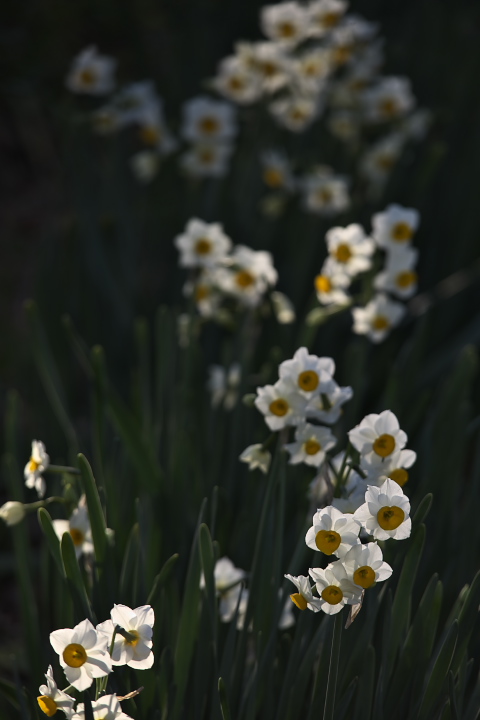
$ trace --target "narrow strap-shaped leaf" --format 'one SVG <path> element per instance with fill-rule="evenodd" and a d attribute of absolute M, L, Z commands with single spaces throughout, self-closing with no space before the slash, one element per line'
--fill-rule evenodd
<path fill-rule="evenodd" d="M 58 570 L 62 578 L 66 578 L 60 546 L 60 541 L 55 531 L 51 517 L 45 508 L 39 508 L 38 513 L 38 520 L 46 539 L 50 551 L 53 557 Z"/>
<path fill-rule="evenodd" d="M 93 613 L 76 556 L 74 543 L 69 533 L 64 532 L 61 542 L 61 552 L 67 580 L 74 604 L 77 610 L 78 615 L 88 619 L 93 622 Z"/>
<path fill-rule="evenodd" d="M 128 605 L 133 602 L 132 584 L 135 573 L 135 567 L 138 559 L 139 543 L 139 528 L 137 522 L 131 529 L 124 555 L 120 576 L 119 591 L 119 601 Z"/>
<path fill-rule="evenodd" d="M 169 578 L 173 568 L 177 561 L 179 557 L 178 553 L 171 556 L 165 563 L 160 571 L 155 578 L 153 586 L 147 599 L 147 604 L 153 605 L 159 592 L 161 588 Z"/>
<path fill-rule="evenodd" d="M 449 689 L 450 707 L 452 720 L 460 720 L 457 704 L 456 695 L 455 682 L 454 675 L 450 669 L 448 676 L 449 680 Z"/>
<path fill-rule="evenodd" d="M 333 720 L 334 715 L 335 703 L 337 684 L 338 668 L 340 653 L 342 629 L 344 619 L 342 611 L 335 615 L 331 651 L 328 678 L 324 709 L 323 720 Z"/>
<path fill-rule="evenodd" d="M 430 670 L 426 678 L 423 694 L 420 703 L 420 708 L 418 714 L 418 720 L 426 720 L 435 704 L 439 699 L 453 659 L 458 636 L 458 623 L 456 620 L 450 628 L 442 644 L 432 662 Z"/>
<path fill-rule="evenodd" d="M 218 681 L 218 690 L 220 702 L 221 711 L 223 720 L 231 720 L 231 715 L 229 706 L 228 701 L 226 687 L 224 682 L 221 676 Z"/>
<path fill-rule="evenodd" d="M 423 522 L 427 516 L 431 508 L 432 503 L 433 499 L 433 494 L 429 493 L 423 498 L 418 507 L 413 517 L 412 526 L 415 527 Z"/>
<path fill-rule="evenodd" d="M 87 504 L 95 553 L 95 557 L 101 573 L 104 564 L 107 547 L 106 528 L 106 523 L 96 483 L 89 463 L 83 454 L 79 454 L 78 459 L 81 475 L 81 481 Z"/>

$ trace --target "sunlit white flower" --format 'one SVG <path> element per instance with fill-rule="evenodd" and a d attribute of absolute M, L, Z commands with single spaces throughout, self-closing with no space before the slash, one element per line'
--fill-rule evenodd
<path fill-rule="evenodd" d="M 210 268 L 216 265 L 226 257 L 231 247 L 231 240 L 223 231 L 222 225 L 218 223 L 207 223 L 194 217 L 187 224 L 184 233 L 177 236 L 174 240 L 175 247 L 181 252 L 180 267 L 197 267 Z"/>
<path fill-rule="evenodd" d="M 110 92 L 113 88 L 115 83 L 114 76 L 116 62 L 113 58 L 100 55 L 95 46 L 89 46 L 73 59 L 72 66 L 66 79 L 66 85 L 68 89 L 74 92 L 95 95 L 102 95 Z"/>
<path fill-rule="evenodd" d="M 320 357 L 309 354 L 306 347 L 301 347 L 295 353 L 292 359 L 284 361 L 279 365 L 279 377 L 285 380 L 289 380 L 299 393 L 308 399 L 317 394 L 330 391 L 334 386 L 332 379 L 335 369 L 335 364 L 332 358 L 328 357 Z"/>
<path fill-rule="evenodd" d="M 238 586 L 246 576 L 246 572 L 239 568 L 238 569 L 229 558 L 225 556 L 216 561 L 214 572 L 214 578 L 216 593 L 221 596 L 231 590 L 234 586 Z M 202 572 L 200 583 L 200 587 L 205 587 L 205 580 Z"/>
<path fill-rule="evenodd" d="M 313 517 L 313 524 L 307 532 L 305 539 L 307 546 L 315 550 L 318 550 L 327 555 L 334 555 L 341 558 L 352 546 L 359 543 L 360 523 L 355 520 L 351 515 L 344 514 L 332 506 L 327 507 L 317 511 Z"/>
<path fill-rule="evenodd" d="M 348 2 L 344 0 L 314 0 L 307 5 L 308 21 L 308 35 L 312 37 L 323 37 L 333 29 L 341 20 L 348 6 Z"/>
<path fill-rule="evenodd" d="M 130 166 L 135 177 L 140 183 L 148 183 L 152 181 L 158 173 L 160 165 L 160 157 L 157 151 L 151 150 L 145 150 L 135 153 L 130 159 Z"/>
<path fill-rule="evenodd" d="M 372 413 L 364 417 L 360 424 L 348 432 L 350 442 L 357 451 L 365 458 L 365 462 L 371 465 L 377 465 L 381 464 L 394 453 L 404 448 L 407 441 L 407 435 L 400 427 L 398 420 L 394 413 L 388 409 L 379 414 Z"/>
<path fill-rule="evenodd" d="M 113 648 L 111 655 L 113 665 L 125 665 L 137 669 L 148 669 L 153 665 L 154 657 L 152 650 L 152 642 L 154 618 L 154 611 L 149 604 L 132 609 L 125 605 L 115 604 L 111 612 L 111 619 L 97 625 L 97 632 L 107 640 L 109 649 L 117 625 L 128 633 L 128 638 L 117 632 L 115 636 Z"/>
<path fill-rule="evenodd" d="M 410 504 L 401 487 L 393 480 L 388 479 L 379 487 L 369 486 L 365 496 L 365 502 L 354 514 L 354 518 L 377 540 L 385 540 L 391 538 L 398 540 L 407 539 L 411 533 Z"/>
<path fill-rule="evenodd" d="M 265 421 L 270 429 L 275 431 L 291 425 L 298 425 L 304 418 L 304 411 L 307 400 L 303 395 L 299 393 L 297 388 L 290 379 L 281 379 L 274 384 L 257 388 L 257 396 L 254 402 L 256 407 L 265 417 Z"/>
<path fill-rule="evenodd" d="M 25 511 L 24 506 L 21 502 L 13 501 L 8 501 L 0 507 L 0 517 L 8 526 L 12 526 L 17 524 L 22 521 L 25 516 Z"/>
<path fill-rule="evenodd" d="M 292 61 L 290 69 L 291 77 L 291 81 L 300 93 L 317 93 L 323 89 L 326 79 L 332 70 L 331 55 L 329 51 L 325 48 L 315 48 L 304 51 Z"/>
<path fill-rule="evenodd" d="M 328 565 L 326 569 L 312 568 L 308 571 L 315 583 L 317 591 L 319 595 L 319 605 L 321 610 L 327 614 L 332 615 L 340 612 L 346 604 L 352 605 L 360 602 L 362 590 L 350 580 L 344 567 L 341 561 L 337 561 Z"/>
<path fill-rule="evenodd" d="M 370 89 L 365 91 L 363 95 L 364 108 L 366 119 L 372 122 L 381 122 L 394 120 L 407 114 L 414 106 L 415 100 L 411 92 L 410 82 L 407 78 L 401 77 L 384 77 L 379 79 L 375 85 Z"/>
<path fill-rule="evenodd" d="M 349 305 L 351 301 L 350 295 L 345 291 L 351 285 L 351 277 L 339 267 L 339 264 L 328 257 L 320 272 L 314 279 L 314 285 L 319 302 L 323 305 Z"/>
<path fill-rule="evenodd" d="M 352 277 L 367 270 L 371 267 L 372 262 L 371 258 L 375 250 L 375 244 L 373 240 L 365 235 L 363 228 L 358 224 L 351 224 L 346 227 L 334 227 L 327 231 L 325 239 L 330 257 L 337 266 L 339 271 L 343 272 Z"/>
<path fill-rule="evenodd" d="M 331 386 L 327 390 L 311 398 L 307 406 L 305 411 L 308 417 L 316 419 L 327 424 L 334 424 L 340 417 L 343 411 L 342 406 L 353 397 L 353 389 L 349 386 L 340 386 L 333 380 Z"/>
<path fill-rule="evenodd" d="M 48 468 L 50 461 L 49 455 L 46 452 L 45 446 L 42 441 L 32 440 L 31 458 L 24 468 L 24 475 L 26 488 L 35 489 L 40 497 L 44 497 L 46 486 L 45 481 L 41 474 Z"/>
<path fill-rule="evenodd" d="M 53 648 L 59 656 L 59 661 L 70 684 L 78 690 L 82 691 L 90 687 L 94 679 L 107 675 L 112 669 L 112 663 L 107 646 L 108 638 L 98 635 L 90 620 L 86 619 L 71 629 L 67 628 L 54 631 L 50 635 L 50 641 Z"/>
<path fill-rule="evenodd" d="M 267 450 L 264 449 L 262 444 L 256 444 L 248 446 L 239 457 L 240 461 L 248 464 L 250 470 L 258 469 L 265 474 L 267 473 L 271 462 L 271 453 Z"/>
<path fill-rule="evenodd" d="M 283 47 L 275 42 L 260 42 L 249 44 L 248 49 L 249 56 L 247 60 L 245 53 L 245 44 L 241 43 L 237 47 L 241 57 L 245 57 L 245 60 L 250 62 L 251 66 L 260 77 L 262 90 L 268 93 L 275 92 L 284 86 L 288 79 L 288 71 L 291 62 L 286 55 Z"/>
<path fill-rule="evenodd" d="M 350 199 L 348 189 L 348 183 L 346 179 L 342 177 L 334 175 L 330 172 L 316 172 L 306 177 L 301 181 L 301 185 L 305 207 L 309 210 L 320 215 L 331 216 L 339 213 L 347 209 L 350 204 Z"/>
<path fill-rule="evenodd" d="M 320 110 L 319 99 L 305 94 L 296 94 L 291 96 L 280 98 L 270 103 L 269 110 L 279 125 L 293 132 L 303 132 L 316 118 Z"/>
<path fill-rule="evenodd" d="M 37 697 L 38 704 L 43 713 L 49 717 L 53 717 L 58 710 L 62 710 L 69 719 L 74 711 L 73 706 L 75 702 L 74 698 L 64 692 L 59 690 L 54 679 L 52 666 L 50 664 L 45 675 L 48 684 L 39 686 L 40 696 Z"/>
<path fill-rule="evenodd" d="M 328 128 L 333 135 L 343 141 L 349 142 L 358 138 L 359 134 L 359 122 L 357 114 L 349 110 L 338 110 L 331 113 L 328 119 Z"/>
<path fill-rule="evenodd" d="M 314 612 L 318 612 L 321 609 L 320 606 L 319 598 L 313 595 L 313 588 L 310 583 L 310 578 L 307 576 L 293 576 L 285 573 L 284 577 L 291 581 L 297 587 L 297 592 L 290 595 L 290 598 L 295 605 L 301 610 L 309 609 Z"/>
<path fill-rule="evenodd" d="M 53 520 L 53 526 L 60 541 L 65 533 L 69 533 L 74 544 L 77 558 L 84 554 L 90 554 L 94 552 L 89 516 L 85 500 L 85 496 L 82 496 L 78 506 L 73 512 L 68 520 Z"/>
<path fill-rule="evenodd" d="M 218 407 L 223 401 L 223 405 L 226 410 L 232 410 L 236 404 L 238 399 L 238 393 L 241 376 L 241 369 L 239 363 L 233 363 L 227 371 L 223 366 L 217 365 L 211 365 L 209 368 L 209 377 L 207 386 L 211 394 L 212 407 Z"/>
<path fill-rule="evenodd" d="M 375 582 L 382 582 L 389 578 L 393 572 L 391 566 L 387 563 L 383 561 L 383 554 L 378 544 L 371 541 L 370 543 L 357 545 L 349 550 L 346 555 L 342 558 L 342 562 L 348 574 L 355 584 L 364 589 L 369 589 Z"/>
<path fill-rule="evenodd" d="M 328 428 L 313 425 L 309 423 L 303 422 L 297 426 L 295 433 L 295 442 L 286 444 L 285 448 L 290 454 L 290 464 L 295 464 L 304 463 L 311 466 L 318 467 L 324 462 L 326 456 L 326 452 L 336 444 L 336 439 Z"/>
<path fill-rule="evenodd" d="M 230 104 L 222 101 L 214 100 L 206 96 L 200 96 L 187 101 L 182 108 L 183 117 L 181 133 L 185 139 L 195 142 L 207 141 L 212 142 L 230 140 L 234 137 L 237 131 L 236 116 L 236 109 Z"/>
<path fill-rule="evenodd" d="M 391 204 L 382 212 L 374 214 L 372 218 L 372 236 L 379 246 L 387 250 L 397 250 L 400 248 L 404 248 L 409 245 L 418 227 L 420 218 L 417 210 L 410 208 L 406 208 L 396 204 Z"/>
<path fill-rule="evenodd" d="M 123 87 L 120 91 L 113 99 L 112 104 L 119 116 L 121 125 L 123 126 L 135 123 L 141 124 L 145 115 L 151 112 L 151 108 L 157 106 L 159 99 L 153 82 L 148 80 L 129 84 Z"/>
<path fill-rule="evenodd" d="M 354 322 L 353 329 L 353 333 L 366 335 L 372 342 L 377 343 L 383 341 L 390 331 L 400 323 L 406 312 L 405 308 L 402 304 L 390 300 L 385 294 L 379 293 L 363 308 L 353 308 L 352 313 Z"/>
<path fill-rule="evenodd" d="M 360 168 L 363 175 L 373 184 L 377 186 L 382 186 L 389 178 L 403 150 L 405 143 L 405 137 L 399 133 L 393 133 L 382 138 L 375 143 L 367 150 L 362 158 Z"/>
<path fill-rule="evenodd" d="M 220 93 L 227 98 L 239 104 L 249 104 L 258 100 L 262 92 L 262 82 L 261 77 L 252 65 L 244 61 L 241 57 L 233 56 L 229 56 L 221 61 L 218 68 L 218 73 L 212 82 L 212 86 Z"/>
<path fill-rule="evenodd" d="M 198 142 L 182 155 L 180 160 L 181 166 L 186 173 L 191 176 L 200 178 L 211 177 L 219 178 L 224 176 L 228 171 L 230 158 L 234 148 L 230 143 L 224 142 Z"/>
<path fill-rule="evenodd" d="M 132 720 L 131 716 L 129 716 L 122 711 L 119 700 L 116 695 L 103 695 L 100 699 L 91 702 L 94 720 Z M 85 720 L 85 712 L 84 703 L 79 703 L 76 711 L 71 720 Z"/>
<path fill-rule="evenodd" d="M 387 291 L 404 300 L 409 298 L 416 293 L 418 281 L 418 277 L 417 273 L 414 269 L 418 258 L 418 251 L 410 246 L 392 251 L 388 254 L 384 271 L 380 272 L 374 279 L 374 288 L 377 290 Z"/>
<path fill-rule="evenodd" d="M 367 476 L 366 482 L 370 485 L 380 486 L 388 478 L 393 480 L 403 487 L 409 478 L 408 469 L 416 462 L 416 453 L 408 449 L 395 450 L 392 454 L 383 459 L 382 463 L 372 462 L 369 456 L 362 455 L 360 461 L 360 466 Z"/>
<path fill-rule="evenodd" d="M 274 5 L 265 6 L 261 9 L 260 20 L 261 28 L 267 37 L 287 47 L 293 47 L 306 37 L 308 26 L 308 17 L 305 8 L 298 3 L 294 2 L 285 2 Z"/>
<path fill-rule="evenodd" d="M 268 187 L 275 190 L 279 189 L 288 190 L 292 190 L 294 186 L 294 181 L 290 162 L 283 152 L 276 150 L 269 150 L 261 154 L 260 158 L 262 166 L 262 180 Z"/>
<path fill-rule="evenodd" d="M 246 306 L 255 307 L 260 301 L 267 290 L 276 284 L 278 275 L 273 265 L 273 259 L 270 253 L 265 251 L 255 251 L 246 246 L 236 245 L 229 259 L 229 267 L 218 269 L 216 276 L 217 283 L 221 290 L 234 297 Z"/>
<path fill-rule="evenodd" d="M 136 118 L 136 122 L 139 127 L 138 133 L 141 143 L 149 148 L 153 148 L 163 155 L 167 155 L 175 150 L 177 146 L 177 142 L 170 132 L 165 120 L 163 108 L 163 104 L 160 98 L 156 97 L 148 104 L 137 109 Z"/>

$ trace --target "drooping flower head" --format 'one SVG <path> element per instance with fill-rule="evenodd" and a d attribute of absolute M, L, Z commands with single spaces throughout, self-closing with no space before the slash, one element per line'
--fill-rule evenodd
<path fill-rule="evenodd" d="M 37 702 L 43 713 L 49 717 L 54 716 L 58 710 L 62 710 L 68 718 L 71 718 L 73 711 L 73 706 L 75 702 L 74 698 L 64 692 L 59 690 L 54 679 L 52 666 L 50 665 L 45 676 L 48 684 L 39 686 L 40 696 L 37 697 Z"/>
<path fill-rule="evenodd" d="M 29 488 L 35 488 L 40 498 L 44 496 L 46 488 L 45 481 L 41 474 L 49 467 L 50 459 L 46 451 L 44 443 L 33 439 L 30 459 L 24 469 L 25 485 Z"/>
<path fill-rule="evenodd" d="M 113 665 L 125 665 L 137 669 L 148 669 L 153 665 L 154 657 L 152 650 L 152 642 L 154 618 L 154 611 L 149 604 L 132 609 L 125 605 L 115 604 L 111 612 L 111 619 L 97 625 L 97 633 L 106 640 L 109 648 L 116 625 L 126 631 L 128 638 L 117 632 L 115 636 L 113 650 L 111 656 Z"/>
<path fill-rule="evenodd" d="M 91 702 L 94 720 L 134 720 L 122 711 L 119 700 L 116 695 L 104 695 L 99 699 Z M 79 703 L 76 711 L 71 720 L 85 720 L 85 709 L 83 703 Z"/>

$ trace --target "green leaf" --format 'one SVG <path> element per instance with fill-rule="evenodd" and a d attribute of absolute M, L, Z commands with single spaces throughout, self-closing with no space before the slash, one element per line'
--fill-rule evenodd
<path fill-rule="evenodd" d="M 223 720 L 231 720 L 231 715 L 229 707 L 227 695 L 226 688 L 225 684 L 221 676 L 218 681 L 218 690 L 220 702 L 221 711 Z"/>
<path fill-rule="evenodd" d="M 135 588 L 133 587 L 134 583 L 135 571 L 138 559 L 139 545 L 139 530 L 138 523 L 135 523 L 131 530 L 124 555 L 120 576 L 119 591 L 119 601 L 127 605 L 134 604 L 134 594 Z"/>
<path fill-rule="evenodd" d="M 17 697 L 16 689 L 14 683 L 0 677 L 0 692 L 17 711 L 21 710 Z"/>
<path fill-rule="evenodd" d="M 328 677 L 323 718 L 323 720 L 333 720 L 334 714 L 337 683 L 338 668 L 340 653 L 342 630 L 344 618 L 341 611 L 335 615 L 333 633 Z"/>
<path fill-rule="evenodd" d="M 79 617 L 83 618 L 87 617 L 90 621 L 94 623 L 92 610 L 75 552 L 75 547 L 71 536 L 68 532 L 64 532 L 61 542 L 61 550 L 64 567 L 70 592 Z"/>
<path fill-rule="evenodd" d="M 441 695 L 453 658 L 458 636 L 458 622 L 454 621 L 447 634 L 443 643 L 434 657 L 425 681 L 423 694 L 420 703 L 420 708 L 418 712 L 418 720 L 426 720 L 434 706 L 440 699 Z"/>
<path fill-rule="evenodd" d="M 429 493 L 423 498 L 418 507 L 413 517 L 412 523 L 412 527 L 416 528 L 415 527 L 423 522 L 427 516 L 431 508 L 433 498 L 433 494 Z"/>
<path fill-rule="evenodd" d="M 47 544 L 57 566 L 57 568 L 62 578 L 66 578 L 60 546 L 60 541 L 54 528 L 51 517 L 45 508 L 39 508 L 38 513 L 38 517 L 39 523 L 46 538 Z"/>
<path fill-rule="evenodd" d="M 179 558 L 179 554 L 173 554 L 165 563 L 160 572 L 156 577 L 153 585 L 147 600 L 147 604 L 153 605 L 157 597 L 158 593 L 162 587 L 169 578 L 173 568 Z"/>
<path fill-rule="evenodd" d="M 101 574 L 104 568 L 107 548 L 106 523 L 96 483 L 89 463 L 83 454 L 78 454 L 78 461 L 81 473 L 81 479 L 83 491 L 86 497 L 87 504 L 95 553 L 96 563 Z"/>
<path fill-rule="evenodd" d="M 364 658 L 363 670 L 359 680 L 356 705 L 354 718 L 357 720 L 363 720 L 363 718 L 370 718 L 374 693 L 375 669 L 375 650 L 371 644 L 367 649 Z"/>

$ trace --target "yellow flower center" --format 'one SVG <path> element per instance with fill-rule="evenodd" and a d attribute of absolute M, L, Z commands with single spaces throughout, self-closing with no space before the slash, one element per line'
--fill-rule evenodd
<path fill-rule="evenodd" d="M 255 280 L 253 275 L 249 272 L 245 270 L 241 270 L 236 274 L 235 279 L 237 285 L 241 288 L 246 288 L 254 284 Z"/>
<path fill-rule="evenodd" d="M 146 125 L 140 128 L 139 133 L 140 140 L 146 145 L 152 146 L 157 144 L 159 140 L 160 136 L 159 130 L 156 126 L 152 125 Z"/>
<path fill-rule="evenodd" d="M 204 285 L 197 285 L 195 289 L 195 291 L 194 296 L 196 301 L 199 302 L 205 299 L 209 296 L 210 292 L 210 290 L 208 286 Z"/>
<path fill-rule="evenodd" d="M 284 175 L 279 169 L 275 168 L 265 168 L 263 175 L 263 179 L 265 183 L 270 187 L 277 188 L 283 186 L 284 182 Z"/>
<path fill-rule="evenodd" d="M 295 605 L 301 610 L 305 610 L 307 607 L 307 602 L 303 595 L 299 593 L 295 593 L 290 595 L 290 598 Z"/>
<path fill-rule="evenodd" d="M 278 71 L 278 66 L 274 63 L 270 61 L 266 61 L 260 64 L 260 69 L 264 74 L 265 76 L 270 77 L 274 76 Z"/>
<path fill-rule="evenodd" d="M 379 106 L 380 113 L 386 118 L 390 118 L 396 115 L 398 111 L 398 107 L 397 103 L 394 98 L 386 98 L 382 100 Z"/>
<path fill-rule="evenodd" d="M 292 23 L 288 22 L 284 22 L 279 24 L 278 28 L 279 36 L 285 38 L 289 38 L 293 37 L 296 33 L 295 27 Z"/>
<path fill-rule="evenodd" d="M 87 655 L 85 650 L 83 646 L 77 643 L 73 643 L 66 646 L 63 652 L 63 658 L 66 664 L 70 667 L 77 668 L 82 666 L 87 660 Z"/>
<path fill-rule="evenodd" d="M 134 637 L 128 639 L 124 638 L 124 643 L 131 646 L 135 647 L 138 643 L 140 639 L 139 633 L 135 630 L 128 630 L 129 635 L 134 636 Z"/>
<path fill-rule="evenodd" d="M 285 416 L 289 410 L 289 405 L 287 401 L 281 398 L 277 398 L 277 399 L 271 402 L 269 406 L 269 409 L 272 414 L 281 417 Z"/>
<path fill-rule="evenodd" d="M 332 55 L 334 63 L 341 65 L 345 64 L 350 58 L 353 50 L 352 46 L 345 45 L 344 47 L 340 46 L 334 49 L 333 55 Z"/>
<path fill-rule="evenodd" d="M 395 440 L 393 436 L 389 434 L 382 434 L 374 441 L 373 445 L 373 449 L 376 454 L 383 458 L 384 458 L 391 454 L 395 448 Z"/>
<path fill-rule="evenodd" d="M 403 510 L 397 506 L 385 506 L 380 509 L 377 514 L 377 519 L 381 528 L 385 530 L 394 530 L 404 522 L 405 514 Z"/>
<path fill-rule="evenodd" d="M 407 482 L 409 478 L 409 474 L 407 470 L 403 468 L 399 468 L 390 472 L 388 476 L 398 484 L 402 487 Z"/>
<path fill-rule="evenodd" d="M 354 583 L 365 589 L 367 589 L 372 586 L 375 581 L 375 573 L 373 569 L 369 566 L 362 566 L 357 569 L 354 573 L 353 578 Z"/>
<path fill-rule="evenodd" d="M 35 473 L 38 469 L 40 467 L 40 463 L 34 460 L 33 457 L 32 457 L 29 462 L 29 471 L 33 473 Z"/>
<path fill-rule="evenodd" d="M 195 246 L 195 252 L 199 255 L 206 255 L 210 253 L 212 249 L 212 244 L 210 240 L 203 238 L 201 238 L 196 241 Z"/>
<path fill-rule="evenodd" d="M 315 282 L 315 286 L 317 291 L 321 293 L 327 293 L 331 292 L 332 288 L 332 284 L 330 279 L 327 275 L 316 275 Z"/>
<path fill-rule="evenodd" d="M 307 455 L 314 455 L 318 453 L 321 449 L 321 445 L 317 440 L 313 439 L 308 439 L 304 444 L 304 450 Z"/>
<path fill-rule="evenodd" d="M 343 600 L 343 592 L 338 586 L 330 585 L 323 590 L 321 594 L 322 599 L 329 604 L 336 605 Z"/>
<path fill-rule="evenodd" d="M 305 370 L 298 375 L 298 386 L 303 390 L 309 392 L 315 391 L 319 384 L 319 376 L 315 371 L 311 370 Z"/>
<path fill-rule="evenodd" d="M 324 204 L 328 204 L 332 201 L 333 195 L 332 191 L 327 187 L 323 187 L 318 190 L 316 194 L 318 201 Z"/>
<path fill-rule="evenodd" d="M 418 277 L 416 272 L 412 271 L 403 271 L 397 275 L 395 280 L 396 284 L 399 288 L 407 288 L 416 283 Z"/>
<path fill-rule="evenodd" d="M 393 167 L 395 159 L 394 155 L 383 154 L 379 154 L 376 159 L 376 163 L 379 168 L 385 171 L 389 170 Z"/>
<path fill-rule="evenodd" d="M 349 261 L 352 256 L 352 252 L 348 244 L 340 244 L 333 253 L 338 262 L 345 263 Z"/>
<path fill-rule="evenodd" d="M 81 546 L 84 543 L 85 537 L 84 533 L 79 529 L 77 528 L 70 528 L 69 533 L 71 535 L 74 545 L 77 547 Z"/>
<path fill-rule="evenodd" d="M 97 75 L 93 69 L 89 68 L 84 68 L 79 75 L 79 80 L 81 84 L 86 87 L 90 87 L 94 85 L 97 78 Z"/>
<path fill-rule="evenodd" d="M 306 120 L 308 116 L 306 112 L 300 108 L 296 107 L 292 109 L 290 116 L 293 121 L 298 122 L 302 122 Z"/>
<path fill-rule="evenodd" d="M 318 549 L 322 552 L 327 555 L 332 555 L 338 548 L 341 542 L 341 536 L 336 532 L 332 530 L 328 531 L 324 530 L 321 530 L 316 534 L 315 543 Z"/>
<path fill-rule="evenodd" d="M 58 707 L 56 702 L 51 697 L 46 695 L 43 695 L 36 698 L 39 706 L 43 713 L 47 715 L 48 717 L 52 717 L 57 711 Z"/>
<path fill-rule="evenodd" d="M 405 222 L 397 222 L 391 229 L 391 235 L 392 239 L 398 242 L 404 242 L 410 240 L 413 234 L 413 230 L 409 224 Z"/>
<path fill-rule="evenodd" d="M 215 158 L 215 152 L 211 149 L 203 148 L 205 149 L 200 150 L 198 154 L 198 159 L 199 157 L 200 162 L 206 165 L 210 165 L 214 162 Z"/>
<path fill-rule="evenodd" d="M 243 79 L 239 76 L 231 76 L 228 81 L 228 85 L 231 90 L 234 91 L 240 91 L 244 88 L 245 84 Z"/>
<path fill-rule="evenodd" d="M 390 323 L 387 317 L 383 315 L 378 315 L 373 318 L 372 323 L 372 328 L 375 330 L 383 330 L 387 329 L 390 325 Z"/>
<path fill-rule="evenodd" d="M 331 28 L 335 26 L 338 22 L 341 16 L 341 13 L 332 11 L 333 12 L 328 12 L 321 16 L 319 20 L 321 25 L 326 28 Z"/>
<path fill-rule="evenodd" d="M 216 133 L 219 129 L 219 123 L 217 119 L 213 117 L 206 116 L 202 118 L 199 122 L 199 127 L 202 132 L 209 135 Z"/>

